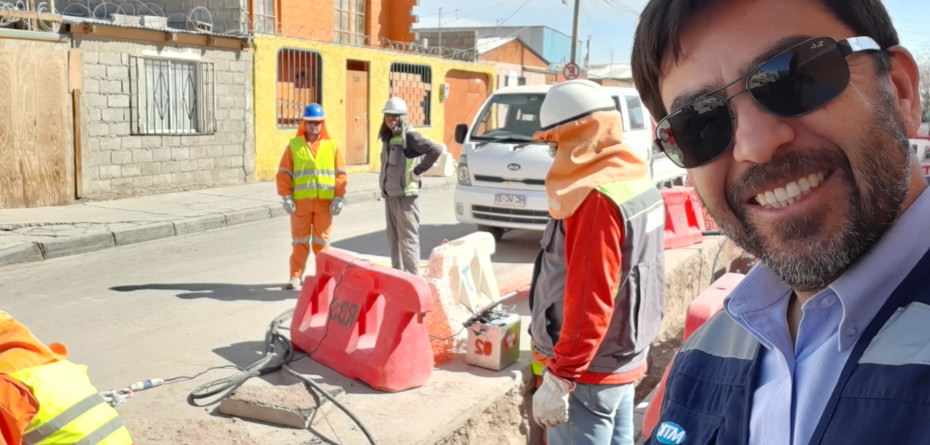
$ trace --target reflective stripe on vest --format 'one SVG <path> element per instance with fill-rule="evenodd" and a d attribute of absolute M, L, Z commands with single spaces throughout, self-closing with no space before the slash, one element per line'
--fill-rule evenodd
<path fill-rule="evenodd" d="M 314 156 L 304 138 L 297 137 L 290 140 L 290 146 L 293 162 L 292 182 L 293 186 L 293 196 L 295 200 L 319 198 L 324 199 L 333 199 L 335 195 L 335 142 L 324 138 L 320 143 Z"/>
<path fill-rule="evenodd" d="M 413 170 L 418 164 L 420 158 L 405 158 L 406 161 L 404 175 L 404 181 L 403 188 L 405 196 L 417 195 L 419 188 L 419 184 L 413 180 Z M 405 136 L 401 135 L 393 136 L 389 141 L 389 145 L 405 147 Z"/>
<path fill-rule="evenodd" d="M 10 374 L 29 388 L 39 404 L 38 411 L 25 431 L 23 445 L 75 444 L 86 445 L 98 444 L 103 445 L 132 445 L 132 440 L 116 410 L 105 402 L 87 376 L 86 367 L 65 360 L 45 365 L 20 370 Z"/>

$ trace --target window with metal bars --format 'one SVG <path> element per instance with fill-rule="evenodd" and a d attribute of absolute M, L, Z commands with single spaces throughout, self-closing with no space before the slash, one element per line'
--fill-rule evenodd
<path fill-rule="evenodd" d="M 334 0 L 334 34 L 333 38 L 334 42 L 361 46 L 366 44 L 366 0 Z"/>
<path fill-rule="evenodd" d="M 131 133 L 141 135 L 176 134 L 211 134 L 216 132 L 215 109 L 214 69 L 212 63 L 183 60 L 138 57 L 132 56 L 130 60 Z"/>
<path fill-rule="evenodd" d="M 313 51 L 286 49 L 278 50 L 277 63 L 277 126 L 282 127 L 296 127 L 300 121 L 304 107 L 311 103 L 322 103 L 322 63 L 320 54 Z"/>
<path fill-rule="evenodd" d="M 389 76 L 389 95 L 402 98 L 408 106 L 408 121 L 411 125 L 421 127 L 431 125 L 431 67 L 427 65 L 420 65 L 395 62 L 391 64 Z"/>

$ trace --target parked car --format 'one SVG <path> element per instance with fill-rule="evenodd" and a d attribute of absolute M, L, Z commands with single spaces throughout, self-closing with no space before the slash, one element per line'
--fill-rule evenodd
<path fill-rule="evenodd" d="M 498 90 L 486 100 L 470 127 L 465 122 L 456 126 L 456 141 L 463 145 L 456 172 L 455 213 L 458 221 L 468 224 L 477 224 L 479 230 L 491 232 L 498 240 L 510 229 L 543 230 L 549 217 L 544 185 L 545 178 L 552 161 L 546 144 L 535 142 L 532 137 L 539 129 L 539 110 L 550 85 L 507 87 Z M 634 88 L 604 87 L 610 92 L 623 119 L 624 141 L 649 163 L 652 177 L 660 187 L 683 185 L 687 171 L 676 166 L 660 151 L 653 149 L 654 122 L 640 100 L 638 92 Z"/>

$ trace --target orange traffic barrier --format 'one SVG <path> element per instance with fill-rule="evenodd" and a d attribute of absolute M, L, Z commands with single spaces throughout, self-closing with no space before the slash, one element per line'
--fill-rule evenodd
<path fill-rule="evenodd" d="M 702 207 L 691 187 L 677 187 L 669 189 L 662 189 L 661 193 L 665 204 L 666 217 L 664 237 L 664 248 L 669 249 L 682 247 L 702 242 L 704 227 L 704 217 Z"/>
<path fill-rule="evenodd" d="M 684 340 L 688 339 L 701 325 L 722 309 L 724 300 L 743 278 L 744 274 L 732 273 L 726 273 L 714 282 L 689 304 L 684 331 Z M 650 436 L 660 417 L 661 411 L 661 405 L 664 398 L 664 391 L 667 378 L 674 361 L 668 364 L 643 417 L 641 434 L 644 439 Z"/>
<path fill-rule="evenodd" d="M 432 298 L 429 287 L 422 278 L 403 272 L 374 265 L 343 251 L 329 249 L 316 255 L 316 275 L 306 279 L 298 299 L 291 327 L 291 340 L 296 347 L 307 352 L 315 360 L 350 378 L 356 378 L 379 390 L 393 392 L 420 386 L 430 377 L 433 366 L 433 357 L 424 320 L 426 313 L 432 309 Z"/>

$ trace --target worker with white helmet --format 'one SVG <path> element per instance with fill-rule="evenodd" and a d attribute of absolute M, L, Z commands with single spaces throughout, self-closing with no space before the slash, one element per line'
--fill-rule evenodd
<path fill-rule="evenodd" d="M 541 130 L 534 138 L 550 143 L 554 158 L 545 183 L 551 219 L 543 235 L 530 290 L 531 328 L 535 358 L 545 364 L 542 383 L 533 396 L 532 411 L 534 421 L 547 428 L 547 438 L 550 445 L 569 444 L 633 445 L 634 383 L 646 373 L 648 348 L 660 328 L 664 303 L 664 258 L 663 253 L 664 207 L 661 195 L 650 178 L 646 162 L 622 141 L 622 119 L 611 96 L 599 85 L 587 80 L 574 80 L 552 86 L 540 107 Z"/>
<path fill-rule="evenodd" d="M 432 142 L 410 128 L 407 119 L 408 110 L 405 101 L 398 97 L 390 97 L 383 108 L 384 119 L 378 137 L 382 141 L 381 162 L 379 181 L 382 196 L 385 200 L 387 226 L 386 231 L 393 268 L 417 274 L 420 259 L 419 230 L 420 214 L 417 201 L 420 185 L 420 176 L 432 166 L 443 152 L 442 146 Z"/>

